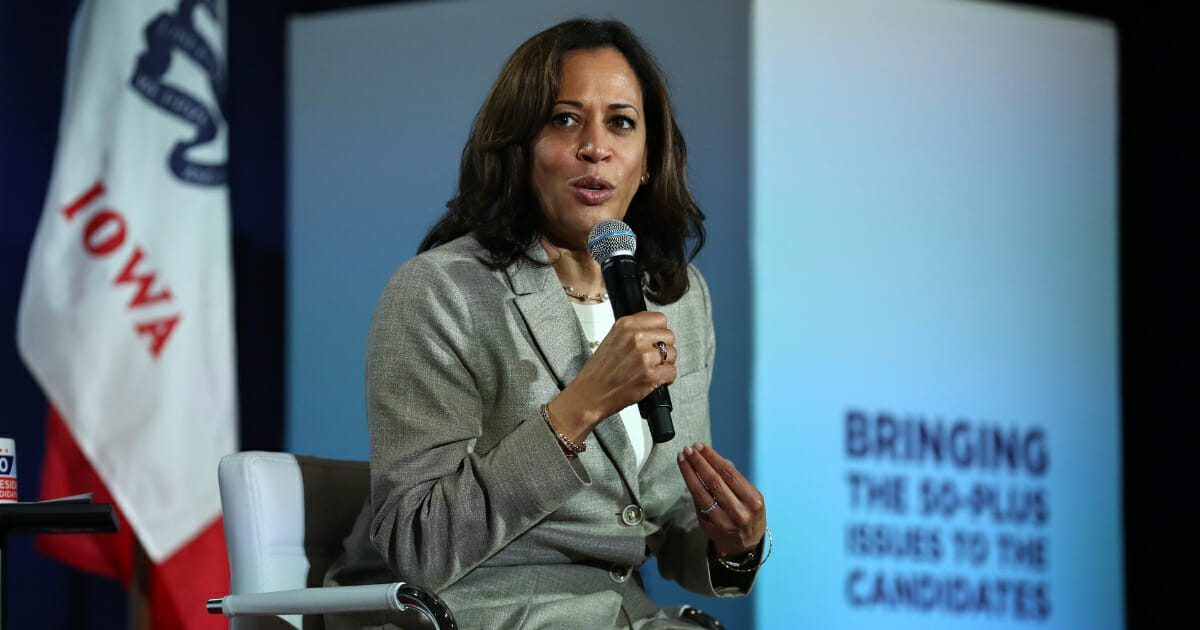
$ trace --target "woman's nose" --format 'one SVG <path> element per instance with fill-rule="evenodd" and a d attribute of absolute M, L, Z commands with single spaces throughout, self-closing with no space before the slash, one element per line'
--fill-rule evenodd
<path fill-rule="evenodd" d="M 577 158 L 590 162 L 600 162 L 611 156 L 611 149 L 592 139 L 582 141 L 576 154 Z"/>

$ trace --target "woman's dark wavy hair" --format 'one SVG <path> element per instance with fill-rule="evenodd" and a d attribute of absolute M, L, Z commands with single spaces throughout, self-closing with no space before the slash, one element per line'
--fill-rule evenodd
<path fill-rule="evenodd" d="M 528 259 L 527 249 L 541 235 L 544 219 L 531 186 L 531 144 L 548 121 L 559 90 L 562 60 L 568 51 L 613 48 L 622 53 L 638 78 L 643 95 L 649 181 L 635 193 L 624 220 L 638 236 L 636 258 L 647 277 L 647 295 L 662 305 L 677 301 L 688 289 L 687 263 L 705 243 L 704 216 L 691 195 L 686 182 L 687 146 L 676 123 L 668 89 L 657 62 L 628 27 L 619 22 L 576 19 L 553 26 L 523 43 L 506 62 L 474 122 L 462 155 L 457 195 L 446 204 L 448 209 L 421 242 L 419 253 L 470 233 L 489 251 L 489 259 L 481 261 L 494 269 L 504 268 L 521 258 Z"/>

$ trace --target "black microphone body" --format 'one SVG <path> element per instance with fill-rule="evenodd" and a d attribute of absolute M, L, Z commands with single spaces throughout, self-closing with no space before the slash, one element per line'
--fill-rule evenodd
<path fill-rule="evenodd" d="M 630 251 L 624 250 L 598 255 L 594 249 L 593 254 L 600 264 L 615 319 L 647 310 L 642 292 L 641 271 Z M 647 422 L 653 442 L 661 443 L 671 440 L 675 435 L 671 414 L 673 407 L 666 385 L 660 385 L 638 403 L 640 414 Z M 619 223 L 614 221 L 604 221 L 601 226 L 610 223 Z M 627 232 L 628 227 L 621 224 Z"/>

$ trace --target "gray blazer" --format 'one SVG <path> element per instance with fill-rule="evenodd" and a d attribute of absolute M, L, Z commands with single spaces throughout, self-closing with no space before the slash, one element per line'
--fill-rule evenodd
<path fill-rule="evenodd" d="M 683 622 L 667 622 L 641 588 L 635 569 L 656 555 L 661 573 L 691 591 L 708 596 L 740 596 L 748 592 L 754 576 L 728 572 L 708 560 L 707 543 L 674 458 L 686 444 L 710 441 L 708 398 L 715 345 L 708 288 L 697 269 L 689 267 L 690 291 L 675 304 L 647 306 L 665 313 L 678 341 L 677 379 L 671 387 L 675 439 L 655 446 L 640 473 L 625 430 L 616 415 L 602 422 L 586 440 L 587 449 L 576 461 L 565 458 L 539 410 L 573 380 L 590 355 L 583 332 L 552 268 L 521 262 L 495 272 L 477 260 L 486 253 L 472 237 L 464 237 L 408 260 L 391 278 L 375 310 L 366 348 L 366 402 L 371 444 L 372 496 L 346 546 L 346 555 L 332 566 L 327 584 L 366 583 L 402 579 L 439 592 L 464 628 L 614 628 L 657 617 L 645 627 L 695 627 Z M 528 252 L 538 261 L 548 260 L 536 243 Z"/>

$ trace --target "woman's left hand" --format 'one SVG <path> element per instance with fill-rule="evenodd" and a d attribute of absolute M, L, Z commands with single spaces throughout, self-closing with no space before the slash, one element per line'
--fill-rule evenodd
<path fill-rule="evenodd" d="M 678 464 L 697 511 L 700 526 L 710 539 L 719 557 L 735 556 L 755 548 L 763 539 L 766 528 L 765 502 L 760 492 L 727 460 L 710 447 L 698 443 L 685 449 L 678 457 Z"/>

